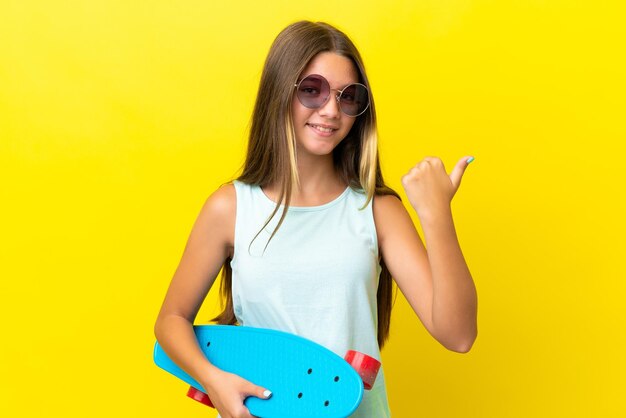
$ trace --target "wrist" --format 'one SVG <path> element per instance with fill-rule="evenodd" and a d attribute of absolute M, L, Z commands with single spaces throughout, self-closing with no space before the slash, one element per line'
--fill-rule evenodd
<path fill-rule="evenodd" d="M 204 367 L 202 372 L 199 377 L 198 381 L 207 392 L 210 388 L 214 386 L 217 379 L 217 376 L 221 370 L 209 363 L 208 365 Z"/>
<path fill-rule="evenodd" d="M 451 208 L 448 204 L 447 206 L 440 207 L 435 209 L 434 208 L 424 209 L 419 210 L 416 208 L 415 210 L 418 216 L 420 223 L 424 229 L 424 227 L 434 226 L 434 227 L 452 223 L 452 212 Z"/>

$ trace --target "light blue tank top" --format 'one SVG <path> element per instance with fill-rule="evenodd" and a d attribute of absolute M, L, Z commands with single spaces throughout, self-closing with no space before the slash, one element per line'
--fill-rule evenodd
<path fill-rule="evenodd" d="M 315 341 L 343 357 L 348 349 L 357 350 L 380 360 L 380 353 L 377 341 L 377 292 L 380 269 L 378 258 L 378 246 L 371 202 L 361 210 L 367 198 L 364 194 L 349 188 L 331 202 L 315 207 L 290 207 L 282 224 L 272 239 L 268 241 L 280 218 L 282 207 L 268 225 L 260 231 L 276 206 L 264 193 L 261 188 L 235 181 L 237 206 L 232 274 L 232 290 L 235 316 L 241 325 L 274 329 L 293 333 Z M 386 418 L 390 416 L 382 367 L 373 389 L 365 392 L 362 403 L 351 418 Z"/>

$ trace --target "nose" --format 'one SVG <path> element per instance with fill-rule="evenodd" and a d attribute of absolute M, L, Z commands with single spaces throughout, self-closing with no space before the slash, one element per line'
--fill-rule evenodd
<path fill-rule="evenodd" d="M 330 94 L 326 102 L 323 106 L 318 109 L 319 116 L 324 116 L 330 118 L 337 118 L 341 115 L 341 110 L 339 106 L 339 99 L 340 93 L 331 90 Z"/>

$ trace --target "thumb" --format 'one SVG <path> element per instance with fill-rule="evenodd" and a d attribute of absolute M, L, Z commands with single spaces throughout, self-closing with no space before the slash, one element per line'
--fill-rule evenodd
<path fill-rule="evenodd" d="M 474 156 L 465 156 L 459 160 L 455 166 L 450 174 L 450 179 L 454 187 L 455 191 L 459 188 L 461 181 L 463 175 L 468 165 L 474 160 Z"/>
<path fill-rule="evenodd" d="M 268 399 L 272 396 L 272 392 L 260 386 L 255 385 L 251 383 L 249 384 L 251 385 L 246 388 L 246 394 L 249 396 L 253 396 L 262 399 Z"/>

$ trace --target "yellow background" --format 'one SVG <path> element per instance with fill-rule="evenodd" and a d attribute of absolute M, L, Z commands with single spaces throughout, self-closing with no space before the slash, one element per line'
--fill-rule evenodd
<path fill-rule="evenodd" d="M 439 155 L 449 168 L 464 154 L 475 154 L 454 204 L 457 230 L 479 292 L 479 338 L 469 355 L 448 352 L 426 333 L 401 296 L 397 298 L 390 341 L 383 353 L 393 417 L 613 417 L 625 415 L 626 333 L 623 299 L 626 295 L 624 165 L 626 157 L 625 11 L 621 1 L 528 1 L 462 0 L 302 2 L 124 1 L 0 1 L 0 417 L 201 417 L 215 414 L 185 397 L 186 386 L 152 365 L 153 322 L 196 215 L 209 192 L 236 175 L 243 160 L 247 128 L 265 54 L 279 30 L 301 18 L 331 22 L 351 35 L 364 57 L 378 108 L 383 170 L 389 183 L 400 191 L 400 176 L 425 155 Z M 204 321 L 218 310 L 216 294 L 212 291 L 199 317 Z"/>

